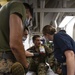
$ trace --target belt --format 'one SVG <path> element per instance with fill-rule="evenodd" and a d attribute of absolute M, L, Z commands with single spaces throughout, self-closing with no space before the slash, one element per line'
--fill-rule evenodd
<path fill-rule="evenodd" d="M 11 52 L 11 50 L 9 49 L 0 49 L 0 52 Z"/>
<path fill-rule="evenodd" d="M 11 60 L 16 61 L 16 59 L 11 51 L 4 51 L 2 52 L 1 50 L 0 54 L 0 58 L 3 59 L 13 59 Z"/>
<path fill-rule="evenodd" d="M 67 65 L 66 64 L 66 62 L 60 64 L 63 66 Z"/>

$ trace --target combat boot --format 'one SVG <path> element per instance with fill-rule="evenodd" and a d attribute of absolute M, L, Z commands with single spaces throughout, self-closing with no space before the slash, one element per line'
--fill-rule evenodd
<path fill-rule="evenodd" d="M 23 65 L 18 62 L 17 62 L 13 64 L 11 68 L 11 71 L 12 75 L 25 75 L 24 67 L 22 66 Z"/>

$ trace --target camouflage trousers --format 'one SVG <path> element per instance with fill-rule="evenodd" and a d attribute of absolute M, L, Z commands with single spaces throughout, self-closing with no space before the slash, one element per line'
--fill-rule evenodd
<path fill-rule="evenodd" d="M 42 64 L 39 64 L 37 71 L 38 72 L 31 71 L 27 72 L 27 74 L 25 75 L 47 75 L 47 69 L 45 65 L 46 64 L 40 63 Z M 35 65 L 35 67 L 36 67 L 36 66 Z"/>
<path fill-rule="evenodd" d="M 13 54 L 10 52 L 0 52 L 0 75 L 24 75 L 25 72 L 24 68 L 21 63 L 17 62 L 14 58 Z"/>
<path fill-rule="evenodd" d="M 47 68 L 46 64 L 42 63 L 40 63 L 38 67 L 38 75 L 46 75 L 47 74 L 48 66 Z"/>
<path fill-rule="evenodd" d="M 0 75 L 25 75 L 25 71 L 22 65 L 18 62 L 13 63 L 11 60 L 7 59 L 8 60 L 3 59 L 1 60 L 0 61 Z"/>
<path fill-rule="evenodd" d="M 29 63 L 29 72 L 25 75 L 33 75 L 37 74 L 35 75 L 46 75 L 47 73 L 48 67 L 47 69 L 46 63 L 40 63 L 39 61 L 35 60 L 34 61 L 31 57 L 28 61 Z M 34 74 L 34 73 L 35 73 L 35 74 Z"/>
<path fill-rule="evenodd" d="M 13 65 L 13 62 L 7 59 L 8 60 L 2 59 L 0 61 L 0 75 L 4 75 L 6 73 L 10 73 L 11 70 L 11 66 Z M 11 75 L 12 74 L 10 74 L 10 75 Z"/>
<path fill-rule="evenodd" d="M 50 66 L 49 67 L 49 68 L 47 72 L 46 71 L 46 75 L 60 75 L 55 73 L 54 73 Z M 32 71 L 29 71 L 25 74 L 28 75 L 38 75 L 36 73 Z M 42 75 L 43 75 L 43 74 L 42 73 Z"/>

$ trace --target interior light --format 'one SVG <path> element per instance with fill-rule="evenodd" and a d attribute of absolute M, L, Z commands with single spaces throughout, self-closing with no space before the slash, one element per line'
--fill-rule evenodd
<path fill-rule="evenodd" d="M 74 17 L 75 16 L 66 16 L 62 21 L 59 26 L 59 28 L 65 27 Z"/>

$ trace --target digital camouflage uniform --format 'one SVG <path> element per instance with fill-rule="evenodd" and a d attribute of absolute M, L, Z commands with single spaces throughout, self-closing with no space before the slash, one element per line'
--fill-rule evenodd
<path fill-rule="evenodd" d="M 45 50 L 45 54 L 42 55 L 41 53 L 38 57 L 34 57 L 30 58 L 29 63 L 30 64 L 29 67 L 29 71 L 37 72 L 35 73 L 38 75 L 46 75 L 48 68 L 48 66 L 46 64 L 47 55 L 49 54 L 49 48 L 44 45 L 41 46 L 43 46 Z M 40 52 L 39 48 L 37 48 L 34 46 L 31 47 L 27 50 L 34 53 L 40 53 Z"/>
<path fill-rule="evenodd" d="M 10 32 L 9 25 L 9 19 L 11 14 L 17 13 L 21 15 L 22 17 L 22 21 L 26 20 L 25 19 L 25 12 L 26 12 L 25 8 L 23 4 L 19 2 L 8 2 L 8 3 L 0 8 L 0 75 L 10 75 L 11 72 L 10 71 L 12 67 L 13 69 L 15 68 L 14 74 L 12 75 L 17 75 L 21 74 L 20 75 L 24 75 L 22 74 L 21 73 L 19 70 L 19 72 L 17 72 L 18 69 L 21 70 L 19 69 L 21 65 L 21 69 L 22 67 L 23 66 L 19 63 L 20 64 L 16 63 L 15 67 L 14 65 L 16 61 L 15 57 L 14 56 L 11 51 L 9 43 L 10 42 L 9 39 Z M 13 65 L 14 67 L 11 66 Z M 16 74 L 18 73 L 19 73 L 19 74 Z"/>
<path fill-rule="evenodd" d="M 62 72 L 60 63 L 58 63 L 54 56 L 54 51 L 53 47 L 54 49 L 53 42 L 51 42 L 51 43 L 47 41 L 45 45 L 50 48 L 50 57 L 48 57 L 48 62 L 52 70 L 56 73 L 60 75 L 62 75 Z"/>

